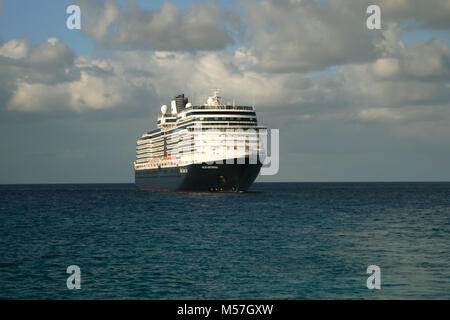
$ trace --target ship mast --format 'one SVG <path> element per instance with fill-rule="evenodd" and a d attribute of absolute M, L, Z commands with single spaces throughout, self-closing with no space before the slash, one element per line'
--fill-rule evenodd
<path fill-rule="evenodd" d="M 210 106 L 217 106 L 221 105 L 220 98 L 221 100 L 221 96 L 219 96 L 220 90 L 221 89 L 215 88 L 211 89 L 209 89 L 213 92 L 213 96 L 209 97 L 207 101 L 207 105 Z"/>

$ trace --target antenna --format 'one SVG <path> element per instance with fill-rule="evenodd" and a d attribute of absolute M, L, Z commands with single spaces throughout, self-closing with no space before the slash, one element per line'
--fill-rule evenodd
<path fill-rule="evenodd" d="M 215 101 L 213 102 L 217 104 L 215 105 L 220 105 L 220 101 L 219 98 L 222 98 L 218 95 L 220 91 L 220 89 L 218 88 L 214 88 L 209 90 L 213 91 L 214 94 L 211 98 Z"/>
<path fill-rule="evenodd" d="M 214 97 L 219 97 L 218 94 L 220 93 L 220 89 L 218 88 L 213 88 L 209 90 L 212 91 L 214 95 Z"/>

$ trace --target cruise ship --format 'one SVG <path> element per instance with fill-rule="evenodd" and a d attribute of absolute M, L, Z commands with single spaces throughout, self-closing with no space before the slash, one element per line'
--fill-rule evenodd
<path fill-rule="evenodd" d="M 193 105 L 184 94 L 176 95 L 170 104 L 170 108 L 166 105 L 161 106 L 161 112 L 157 120 L 157 128 L 142 135 L 137 142 L 136 159 L 134 163 L 136 189 L 158 191 L 191 191 L 226 192 L 242 192 L 248 190 L 258 175 L 265 157 L 263 138 L 267 137 L 267 128 L 258 125 L 254 106 L 242 106 L 229 103 L 223 105 L 216 89 L 203 105 Z"/>

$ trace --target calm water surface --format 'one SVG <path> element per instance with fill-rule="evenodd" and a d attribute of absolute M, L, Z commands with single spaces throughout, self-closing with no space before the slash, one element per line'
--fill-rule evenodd
<path fill-rule="evenodd" d="M 260 183 L 252 186 L 252 192 L 240 194 L 138 192 L 132 184 L 82 185 L 0 185 L 0 298 L 7 299 L 295 299 L 419 299 L 450 299 L 450 183 Z M 381 290 L 368 290 L 366 268 L 373 263 L 381 268 Z M 68 265 L 78 265 L 81 269 L 81 290 L 68 290 L 66 285 Z"/>

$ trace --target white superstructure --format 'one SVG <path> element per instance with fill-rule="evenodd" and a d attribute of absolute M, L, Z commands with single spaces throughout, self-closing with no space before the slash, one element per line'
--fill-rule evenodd
<path fill-rule="evenodd" d="M 239 106 L 222 104 L 217 91 L 212 95 L 204 105 L 194 106 L 182 95 L 177 96 L 171 101 L 170 108 L 166 105 L 161 106 L 161 114 L 158 118 L 157 129 L 147 132 L 137 142 L 137 154 L 134 166 L 135 170 L 143 170 L 155 168 L 183 166 L 196 163 L 225 161 L 235 159 L 248 158 L 256 163 L 257 156 L 261 157 L 265 153 L 261 149 L 261 136 L 267 134 L 267 128 L 258 126 L 254 106 Z"/>

